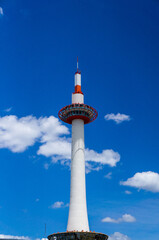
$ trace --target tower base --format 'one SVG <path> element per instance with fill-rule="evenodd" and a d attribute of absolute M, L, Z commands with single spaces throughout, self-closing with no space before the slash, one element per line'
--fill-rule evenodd
<path fill-rule="evenodd" d="M 57 233 L 49 235 L 48 238 L 50 240 L 107 240 L 108 238 L 109 237 L 105 234 L 93 232 L 65 232 L 61 233 Z"/>

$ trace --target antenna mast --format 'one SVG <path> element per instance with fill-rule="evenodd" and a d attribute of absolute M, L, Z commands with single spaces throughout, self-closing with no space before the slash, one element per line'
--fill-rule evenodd
<path fill-rule="evenodd" d="M 78 55 L 77 58 L 77 73 L 79 68 L 78 67 Z"/>

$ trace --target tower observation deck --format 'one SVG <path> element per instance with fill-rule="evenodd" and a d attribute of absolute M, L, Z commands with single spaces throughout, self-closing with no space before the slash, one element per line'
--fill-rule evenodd
<path fill-rule="evenodd" d="M 67 228 L 67 232 L 63 233 L 59 233 L 48 236 L 49 240 L 60 240 L 79 239 L 86 240 L 84 239 L 97 240 L 107 240 L 108 236 L 100 233 L 90 232 L 89 227 L 87 211 L 86 197 L 85 174 L 85 164 L 84 147 L 85 149 L 84 142 L 84 125 L 89 123 L 93 121 L 97 118 L 98 114 L 96 110 L 92 107 L 88 105 L 84 104 L 84 95 L 81 90 L 81 73 L 78 68 L 78 59 L 77 61 L 77 70 L 75 74 L 75 90 L 72 95 L 72 104 L 66 106 L 61 109 L 58 114 L 59 118 L 64 122 L 72 125 L 72 138 L 71 161 L 71 180 L 70 197 L 69 214 Z"/>

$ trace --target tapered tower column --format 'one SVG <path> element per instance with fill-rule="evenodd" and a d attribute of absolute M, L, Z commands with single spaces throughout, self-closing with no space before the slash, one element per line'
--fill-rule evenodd
<path fill-rule="evenodd" d="M 87 214 L 86 198 L 85 177 L 85 168 L 84 147 L 84 121 L 81 119 L 74 119 L 72 122 L 72 150 L 71 171 L 71 185 L 70 202 L 69 215 L 67 229 L 69 231 L 76 230 L 80 231 L 84 230 L 85 231 L 89 231 L 88 219 Z"/>

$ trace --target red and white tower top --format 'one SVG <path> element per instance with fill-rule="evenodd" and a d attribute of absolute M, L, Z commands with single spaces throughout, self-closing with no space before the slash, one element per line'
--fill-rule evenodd
<path fill-rule="evenodd" d="M 81 90 L 81 73 L 78 67 L 78 56 L 77 59 L 77 70 L 75 74 L 75 90 L 74 94 L 80 93 L 83 94 Z"/>
<path fill-rule="evenodd" d="M 64 107 L 59 111 L 58 115 L 61 120 L 67 123 L 72 124 L 72 120 L 75 119 L 83 119 L 85 124 L 89 123 L 93 121 L 97 118 L 98 114 L 96 110 L 92 107 L 88 105 L 84 104 L 84 95 L 81 90 L 81 72 L 78 67 L 78 56 L 77 59 L 77 70 L 75 74 L 75 90 L 72 95 L 72 104 Z"/>

